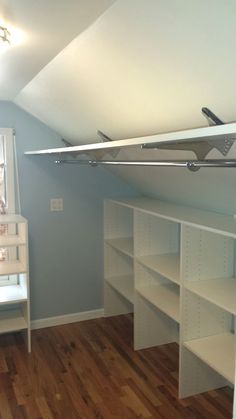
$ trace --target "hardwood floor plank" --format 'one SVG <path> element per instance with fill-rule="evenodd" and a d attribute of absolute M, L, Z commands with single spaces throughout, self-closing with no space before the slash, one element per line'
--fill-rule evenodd
<path fill-rule="evenodd" d="M 182 400 L 178 400 L 178 347 L 176 343 L 133 352 L 132 336 L 133 318 L 131 314 L 109 318 L 104 318 L 33 331 L 32 336 L 32 353 L 28 355 L 20 333 L 16 333 L 0 336 L 0 419 L 232 419 L 232 390 L 228 388 L 213 391 Z"/>
<path fill-rule="evenodd" d="M 42 418 L 45 419 L 54 419 L 47 403 L 45 399 L 45 397 L 36 397 L 36 403 L 40 412 Z"/>
<path fill-rule="evenodd" d="M 9 402 L 7 396 L 8 395 L 4 392 L 0 392 L 0 409 L 1 417 L 5 419 L 14 419 L 12 415 L 12 414 Z"/>
<path fill-rule="evenodd" d="M 132 410 L 132 411 L 136 417 L 151 418 L 152 416 L 150 412 L 145 406 L 133 390 L 129 385 L 122 386 L 125 393 L 125 396 L 122 397 L 122 400 L 127 407 Z"/>

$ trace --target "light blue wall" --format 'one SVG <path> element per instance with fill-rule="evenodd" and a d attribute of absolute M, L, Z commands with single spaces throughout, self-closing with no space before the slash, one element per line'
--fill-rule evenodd
<path fill-rule="evenodd" d="M 0 127 L 4 128 L 9 127 L 15 128 L 18 158 L 22 213 L 29 220 L 30 256 L 30 274 L 31 284 L 32 318 L 36 319 L 102 308 L 103 302 L 103 199 L 109 197 L 134 195 L 136 190 L 114 175 L 101 168 L 94 169 L 89 167 L 68 165 L 60 166 L 53 164 L 51 160 L 44 157 L 30 157 L 24 156 L 23 151 L 40 148 L 57 147 L 61 145 L 60 136 L 39 121 L 11 103 L 1 101 L 0 106 Z M 59 213 L 49 211 L 49 200 L 54 197 L 62 197 L 64 201 L 64 211 Z"/>

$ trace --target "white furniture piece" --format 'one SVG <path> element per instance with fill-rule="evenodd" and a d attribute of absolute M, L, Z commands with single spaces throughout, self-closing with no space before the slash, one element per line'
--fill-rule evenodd
<path fill-rule="evenodd" d="M 179 341 L 180 359 L 179 395 L 182 398 L 212 389 L 234 384 L 235 376 L 236 343 L 235 332 L 236 300 L 236 280 L 235 276 L 236 260 L 236 220 L 233 216 L 220 214 L 187 207 L 183 207 L 145 198 L 136 198 L 117 201 L 108 199 L 105 203 L 105 298 L 104 303 L 105 315 L 110 316 L 134 311 L 134 348 L 139 349 Z"/>
<path fill-rule="evenodd" d="M 29 274 L 28 259 L 28 229 L 27 220 L 20 215 L 11 215 L 8 214 L 0 216 L 0 224 L 1 228 L 0 241 L 0 248 L 5 249 L 7 255 L 6 259 L 0 261 L 0 334 L 18 331 L 25 331 L 27 343 L 28 351 L 31 351 L 30 316 Z"/>

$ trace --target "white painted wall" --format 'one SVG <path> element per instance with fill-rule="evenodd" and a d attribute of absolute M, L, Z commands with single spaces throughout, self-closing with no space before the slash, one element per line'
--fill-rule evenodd
<path fill-rule="evenodd" d="M 199 110 L 206 105 L 227 122 L 236 120 L 236 102 L 235 98 L 236 68 L 235 40 L 236 36 L 236 2 L 232 0 L 200 0 L 196 2 L 183 0 L 118 0 L 89 29 L 79 36 L 39 73 L 21 92 L 15 99 L 17 104 L 32 113 L 66 138 L 76 144 L 90 142 L 96 140 L 96 130 L 99 129 L 116 139 L 207 125 Z M 198 173 L 192 173 L 179 169 L 133 169 L 117 169 L 121 175 L 138 186 L 145 193 L 195 205 L 236 213 L 235 183 L 236 169 L 221 170 L 202 170 Z M 149 158 L 184 158 L 193 154 L 173 152 L 149 152 Z M 138 158 L 145 158 L 145 154 L 138 153 Z"/>

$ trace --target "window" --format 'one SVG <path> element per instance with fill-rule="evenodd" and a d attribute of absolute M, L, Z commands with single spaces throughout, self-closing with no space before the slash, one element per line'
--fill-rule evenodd
<path fill-rule="evenodd" d="M 0 192 L 1 196 L 0 199 L 2 198 L 5 200 L 6 210 L 7 213 L 15 213 L 15 198 L 14 175 L 14 137 L 12 129 L 0 129 L 0 177 L 1 175 L 0 182 Z M 1 204 L 0 209 L 1 211 Z"/>
<path fill-rule="evenodd" d="M 14 136 L 13 129 L 0 129 L 0 214 L 11 213 L 15 213 L 15 193 L 14 176 L 15 178 L 14 169 Z M 16 257 L 16 248 L 0 248 L 0 261 L 15 259 Z M 17 275 L 13 275 L 9 276 L 0 276 L 0 286 L 13 284 L 17 283 Z M 14 225 L 9 226 L 0 223 L 0 235 L 8 234 L 12 234 L 16 233 Z"/>

